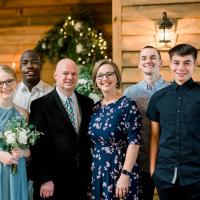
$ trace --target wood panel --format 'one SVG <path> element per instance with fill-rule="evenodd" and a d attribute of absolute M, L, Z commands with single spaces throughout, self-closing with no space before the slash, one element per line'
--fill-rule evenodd
<path fill-rule="evenodd" d="M 9 18 L 0 18 L 0 27 L 6 27 L 19 26 L 42 25 L 53 25 L 66 17 L 68 13 L 66 13 L 66 15 L 60 16 L 47 16 L 39 17 L 41 16 L 35 17 L 27 17 Z M 96 20 L 95 19 L 98 28 L 98 24 L 107 24 L 109 23 L 111 27 L 111 15 L 109 12 L 108 14 L 102 15 L 98 15 L 94 16 Z"/>
<path fill-rule="evenodd" d="M 55 65 L 52 64 L 48 62 L 45 62 L 43 66 L 41 67 L 43 67 L 42 74 L 42 78 L 43 80 L 51 85 L 53 85 L 55 82 L 54 75 Z"/>
<path fill-rule="evenodd" d="M 122 78 L 123 83 L 139 82 L 139 81 L 143 79 L 143 75 L 140 69 L 136 68 L 129 68 L 123 67 L 123 71 Z"/>
<path fill-rule="evenodd" d="M 151 35 L 155 34 L 155 25 L 154 21 L 150 20 L 136 20 L 138 21 L 134 20 L 136 21 L 122 22 L 122 35 Z"/>
<path fill-rule="evenodd" d="M 48 31 L 51 27 L 52 26 L 29 26 L 13 27 L 8 27 L 0 28 L 0 33 L 1 37 L 3 35 L 21 35 L 38 34 L 43 34 L 43 33 Z"/>
<path fill-rule="evenodd" d="M 34 48 L 37 41 L 42 38 L 45 32 L 49 30 L 50 26 L 25 26 L 21 27 L 14 27 L 0 28 L 0 42 L 1 46 L 0 51 L 0 57 L 2 53 L 3 55 L 10 54 L 11 54 L 11 56 L 15 54 L 19 54 L 28 49 L 32 49 Z"/>
<path fill-rule="evenodd" d="M 17 53 L 21 53 L 28 49 L 33 49 L 35 46 L 35 44 L 14 44 L 16 45 L 12 44 L 7 44 L 5 45 L 1 45 L 0 52 L 0 54 L 12 54 L 10 55 Z"/>
<path fill-rule="evenodd" d="M 72 8 L 71 6 L 65 6 L 60 5 L 58 6 L 49 6 L 43 7 L 27 8 L 23 8 L 22 13 L 21 11 L 21 16 L 33 16 L 31 17 L 38 16 L 56 16 L 58 15 L 65 16 L 69 13 L 71 12 Z M 96 4 L 89 4 L 91 5 L 87 5 L 87 9 L 90 10 L 96 14 L 94 15 L 98 15 L 102 14 L 102 10 L 104 11 L 104 15 L 106 13 L 111 13 L 111 7 L 106 4 L 101 4 L 97 6 Z M 78 7 L 77 8 L 78 10 Z"/>
<path fill-rule="evenodd" d="M 179 35 L 177 40 L 177 44 L 184 43 L 188 43 L 194 46 L 198 49 L 200 49 L 200 35 L 192 34 L 194 35 Z"/>
<path fill-rule="evenodd" d="M 106 40 L 111 44 L 112 32 L 112 0 L 61 0 L 63 1 L 55 0 L 35 0 L 31 1 L 27 0 L 2 0 L 0 3 L 0 46 L 1 44 L 0 53 L 0 64 L 7 64 L 13 66 L 15 65 L 18 77 L 21 79 L 19 67 L 19 60 L 21 55 L 25 50 L 29 49 L 33 49 L 37 43 L 52 26 L 63 18 L 64 19 L 69 13 L 77 11 L 81 9 L 85 9 L 91 12 L 98 30 L 102 31 Z M 55 66 L 51 65 L 50 63 L 46 62 L 43 67 L 42 76 L 44 81 L 45 81 L 53 85 L 54 81 L 53 74 Z"/>
<path fill-rule="evenodd" d="M 148 35 L 146 36 L 122 36 L 122 51 L 138 51 L 143 48 L 143 47 L 148 45 L 152 46 L 156 46 L 154 36 L 152 35 Z"/>
<path fill-rule="evenodd" d="M 177 29 L 176 34 L 200 34 L 200 19 L 179 19 L 177 22 Z"/>
<path fill-rule="evenodd" d="M 12 65 L 12 62 L 16 62 L 20 60 L 19 59 L 21 55 L 22 54 L 2 54 L 4 55 L 0 54 L 0 63 L 3 64 L 4 62 L 8 62 L 9 61 Z"/>
<path fill-rule="evenodd" d="M 167 12 L 169 17 L 172 18 L 192 18 L 199 17 L 200 3 L 193 3 L 191 4 L 175 4 L 157 5 L 137 6 L 122 7 L 122 21 L 125 21 L 141 19 L 158 19 L 162 18 L 162 14 L 164 10 L 165 11 Z"/>
<path fill-rule="evenodd" d="M 182 3 L 189 3 L 200 2 L 199 0 L 169 0 L 171 1 L 167 0 L 141 0 L 138 1 L 134 0 L 122 0 L 122 6 L 127 6 L 142 5 L 153 5 L 168 4 L 172 4 L 177 3 L 175 4 Z"/>
<path fill-rule="evenodd" d="M 121 34 L 122 27 L 121 20 L 121 1 L 115 0 L 113 0 L 112 3 L 112 10 L 115 10 L 114 14 L 112 16 L 112 29 L 115 34 L 113 34 L 113 59 L 115 63 L 119 66 L 119 69 L 121 72 L 122 68 L 122 52 L 118 50 L 122 48 L 122 44 L 121 39 L 122 41 Z"/>
<path fill-rule="evenodd" d="M 0 45 L 9 45 L 13 44 L 15 45 L 20 43 L 21 44 L 35 44 L 41 39 L 43 34 L 41 35 L 37 34 L 39 35 L 19 35 L 15 36 L 14 34 L 14 36 L 6 35 L 0 37 Z"/>
<path fill-rule="evenodd" d="M 62 5 L 66 5 L 87 4 L 95 4 L 110 3 L 113 1 L 111 0 L 77 0 L 61 0 L 63 1 L 55 0 L 42 0 L 44 1 L 38 0 L 31 0 L 33 1 L 25 0 L 3 0 L 5 1 L 1 1 L 0 5 L 6 8 L 13 8 L 29 7 L 33 7 L 44 6 L 42 7 L 49 6 Z"/>

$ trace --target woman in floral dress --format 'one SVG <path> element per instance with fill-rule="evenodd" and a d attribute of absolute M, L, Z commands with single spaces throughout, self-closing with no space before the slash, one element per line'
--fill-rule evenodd
<path fill-rule="evenodd" d="M 17 150 L 10 152 L 5 151 L 3 143 L 0 140 L 0 200 L 28 200 L 27 182 L 25 157 L 30 157 L 30 150 Z M 22 118 L 21 113 L 26 118 L 28 118 L 28 114 L 24 109 L 17 107 L 13 104 L 13 97 L 15 89 L 17 85 L 17 78 L 15 73 L 12 68 L 6 65 L 0 65 L 0 136 L 5 129 L 7 124 L 13 118 Z M 17 164 L 17 171 L 15 174 L 11 173 L 11 167 L 13 164 Z"/>
<path fill-rule="evenodd" d="M 135 102 L 130 100 L 124 96 L 121 96 L 119 90 L 121 86 L 121 77 L 116 64 L 108 60 L 100 60 L 95 65 L 93 72 L 93 77 L 94 87 L 100 91 L 102 95 L 102 100 L 96 103 L 89 127 L 89 135 L 93 143 L 92 154 L 92 172 L 91 195 L 91 199 L 98 200 L 113 200 L 122 199 L 135 200 L 139 199 L 138 175 L 139 171 L 138 164 L 136 163 L 140 142 L 140 134 L 141 118 Z"/>

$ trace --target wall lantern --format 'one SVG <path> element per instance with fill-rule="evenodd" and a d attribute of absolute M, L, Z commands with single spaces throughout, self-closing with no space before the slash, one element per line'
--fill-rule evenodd
<path fill-rule="evenodd" d="M 163 12 L 163 18 L 157 22 L 157 30 L 156 39 L 157 47 L 160 48 L 171 48 L 174 44 L 175 46 L 176 41 L 175 26 L 175 22 L 171 19 L 168 18 L 167 13 L 168 12 Z"/>

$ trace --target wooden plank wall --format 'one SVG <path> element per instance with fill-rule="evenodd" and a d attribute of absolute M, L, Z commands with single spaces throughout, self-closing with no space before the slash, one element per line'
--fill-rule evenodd
<path fill-rule="evenodd" d="M 72 11 L 78 10 L 81 6 L 87 8 L 91 13 L 94 17 L 98 28 L 104 32 L 106 40 L 110 43 L 112 43 L 112 0 L 61 0 L 63 1 L 55 0 L 14 0 L 1 0 L 0 5 L 0 64 L 6 64 L 11 65 L 16 67 L 20 79 L 19 66 L 19 60 L 21 55 L 25 50 L 34 48 L 38 41 L 43 37 L 45 32 L 49 30 L 52 26 L 62 18 L 66 16 Z M 52 85 L 54 81 L 53 76 L 54 66 L 47 62 L 43 67 L 43 79 Z"/>
<path fill-rule="evenodd" d="M 139 52 L 144 46 L 151 45 L 160 49 L 164 64 L 161 70 L 161 75 L 167 80 L 172 82 L 173 78 L 169 69 L 169 60 L 167 50 L 175 44 L 186 43 L 190 43 L 200 50 L 200 0 L 150 0 L 113 0 L 113 13 L 112 17 L 113 27 L 113 59 L 120 67 L 122 72 L 123 86 L 126 87 L 143 79 L 141 72 L 137 67 L 138 64 Z M 175 42 L 165 47 L 156 42 L 156 31 L 158 27 L 158 22 L 162 17 L 163 11 L 167 12 L 169 18 L 170 18 L 175 22 L 174 29 L 176 35 Z M 200 81 L 200 68 L 198 67 L 195 72 L 193 77 L 196 81 Z M 199 57 L 197 61 L 200 61 Z"/>

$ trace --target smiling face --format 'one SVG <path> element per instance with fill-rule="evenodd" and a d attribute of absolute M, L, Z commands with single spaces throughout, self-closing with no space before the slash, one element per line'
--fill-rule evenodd
<path fill-rule="evenodd" d="M 22 56 L 20 60 L 20 67 L 24 83 L 26 84 L 26 83 L 35 85 L 40 81 L 41 69 L 41 64 L 40 59 L 38 55 L 35 51 L 29 50 L 28 49 Z"/>
<path fill-rule="evenodd" d="M 97 86 L 101 91 L 103 93 L 111 92 L 111 93 L 115 91 L 116 89 L 117 82 L 117 78 L 113 68 L 112 65 L 108 64 L 104 64 L 100 66 L 97 72 L 96 77 L 96 82 Z"/>
<path fill-rule="evenodd" d="M 14 76 L 11 74 L 7 72 L 0 68 L 0 98 L 6 100 L 11 99 L 9 98 L 13 98 L 14 92 L 16 88 L 17 84 L 17 82 Z"/>
<path fill-rule="evenodd" d="M 145 48 L 141 50 L 140 55 L 139 65 L 138 65 L 141 70 L 142 70 L 144 74 L 149 75 L 155 75 L 159 74 L 160 67 L 162 66 L 162 60 L 160 59 L 160 55 L 159 55 L 157 50 L 153 48 Z"/>
<path fill-rule="evenodd" d="M 174 76 L 174 78 L 177 84 L 181 85 L 191 78 L 194 70 L 197 65 L 197 64 L 192 55 L 178 56 L 180 55 L 174 54 L 172 58 L 170 63 L 170 67 Z"/>
<path fill-rule="evenodd" d="M 76 64 L 76 63 L 69 59 L 64 59 L 58 62 L 54 76 L 54 77 L 56 81 L 56 85 L 60 91 L 64 93 L 64 94 L 71 95 L 75 89 L 76 85 L 77 85 L 78 77 L 78 68 Z"/>

